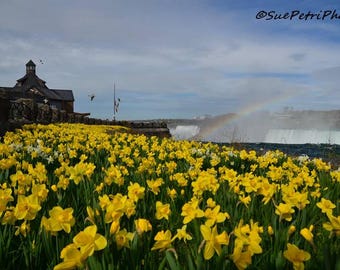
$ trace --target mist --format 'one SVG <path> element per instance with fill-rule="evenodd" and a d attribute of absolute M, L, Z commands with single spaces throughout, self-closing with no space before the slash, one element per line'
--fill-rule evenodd
<path fill-rule="evenodd" d="M 301 110 L 300 111 L 287 108 L 280 112 L 266 112 L 266 111 L 250 113 L 246 115 L 234 114 L 229 114 L 203 118 L 199 119 L 173 121 L 168 124 L 172 136 L 176 139 L 191 139 L 205 141 L 232 143 L 234 142 L 247 143 L 268 143 L 291 144 L 304 144 L 308 143 L 315 144 L 340 144 L 340 110 L 324 111 Z"/>

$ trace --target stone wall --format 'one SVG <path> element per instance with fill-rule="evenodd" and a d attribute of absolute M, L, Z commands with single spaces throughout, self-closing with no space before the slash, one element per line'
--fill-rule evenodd
<path fill-rule="evenodd" d="M 68 113 L 65 111 L 52 108 L 46 104 L 37 104 L 31 99 L 19 99 L 15 101 L 10 101 L 0 94 L 0 136 L 4 135 L 6 131 L 18 128 L 25 124 L 38 123 L 42 124 L 57 123 L 80 123 L 96 125 L 119 125 L 131 128 L 133 134 L 144 134 L 148 136 L 171 137 L 170 132 L 165 122 L 143 121 L 145 122 L 135 121 L 121 121 L 105 120 L 87 117 L 86 115 L 78 113 Z"/>
<path fill-rule="evenodd" d="M 0 96 L 0 137 L 2 137 L 9 128 L 8 122 L 9 114 L 10 104 L 9 100 L 4 97 L 5 96 Z"/>

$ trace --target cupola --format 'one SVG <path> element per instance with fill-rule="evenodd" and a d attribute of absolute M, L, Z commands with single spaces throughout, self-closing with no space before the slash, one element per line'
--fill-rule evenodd
<path fill-rule="evenodd" d="M 31 60 L 26 64 L 26 74 L 30 73 L 34 73 L 35 75 L 35 70 L 36 66 L 34 62 Z"/>

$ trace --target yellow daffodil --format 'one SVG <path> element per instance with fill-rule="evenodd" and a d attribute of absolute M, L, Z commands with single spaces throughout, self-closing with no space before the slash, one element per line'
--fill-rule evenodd
<path fill-rule="evenodd" d="M 289 261 L 293 263 L 293 266 L 294 270 L 303 270 L 304 268 L 304 261 L 308 261 L 311 257 L 311 255 L 307 252 L 298 248 L 296 245 L 288 243 L 287 246 L 287 250 L 284 251 L 283 254 L 285 258 Z"/>
<path fill-rule="evenodd" d="M 63 230 L 68 233 L 70 233 L 71 229 L 71 228 L 75 223 L 75 219 L 73 216 L 73 210 L 72 208 L 68 208 L 64 209 L 59 206 L 55 206 L 52 210 L 49 211 L 50 218 L 47 221 L 49 225 L 47 229 L 53 232 L 57 232 Z M 47 226 L 45 225 L 46 230 Z"/>
<path fill-rule="evenodd" d="M 279 215 L 280 216 L 280 220 L 285 219 L 283 220 L 291 221 L 292 219 L 292 215 L 295 211 L 290 204 L 285 204 L 281 203 L 277 206 L 274 207 L 276 207 L 275 214 Z"/>
<path fill-rule="evenodd" d="M 18 196 L 18 201 L 16 206 L 14 210 L 14 214 L 17 219 L 19 220 L 23 219 L 27 220 L 31 220 L 35 219 L 37 213 L 41 208 L 39 201 L 37 196 L 33 195 L 25 196 L 22 195 Z"/>
<path fill-rule="evenodd" d="M 4 212 L 2 212 L 3 218 L 2 216 L 1 223 L 3 225 L 7 224 L 11 225 L 14 225 L 17 219 L 16 218 L 14 214 L 14 210 L 13 212 L 14 207 L 8 207 L 6 211 Z"/>
<path fill-rule="evenodd" d="M 322 171 L 329 171 L 331 167 L 328 165 L 330 164 L 328 164 L 321 159 L 319 158 L 314 158 L 313 161 L 317 168 L 317 170 Z"/>
<path fill-rule="evenodd" d="M 113 183 L 115 183 L 119 186 L 122 186 L 124 183 L 124 178 L 122 173 L 119 167 L 117 166 L 112 165 L 107 169 L 105 178 L 104 179 L 105 184 L 110 185 Z"/>
<path fill-rule="evenodd" d="M 10 177 L 11 183 L 12 181 L 12 186 L 26 186 L 31 184 L 33 179 L 30 175 L 24 173 L 20 170 L 19 169 L 16 173 L 11 175 Z"/>
<path fill-rule="evenodd" d="M 177 195 L 177 191 L 175 189 L 171 189 L 167 187 L 167 193 L 169 197 L 173 200 L 175 199 Z"/>
<path fill-rule="evenodd" d="M 33 178 L 37 180 L 38 183 L 42 183 L 46 181 L 47 179 L 47 171 L 45 167 L 45 165 L 40 162 L 38 162 L 33 168 L 32 164 L 28 164 L 28 172 Z"/>
<path fill-rule="evenodd" d="M 340 168 L 337 169 L 339 170 L 334 171 L 333 170 L 330 174 L 334 182 L 339 182 L 340 184 Z"/>
<path fill-rule="evenodd" d="M 80 232 L 73 238 L 74 245 L 75 243 L 78 248 L 80 248 L 81 254 L 86 254 L 87 256 L 91 256 L 95 250 L 101 250 L 105 248 L 107 244 L 107 241 L 105 237 L 97 233 L 97 227 L 96 225 L 92 225 L 87 227 L 82 231 Z"/>
<path fill-rule="evenodd" d="M 193 199 L 189 202 L 184 204 L 182 208 L 182 211 L 181 216 L 185 216 L 184 217 L 183 223 L 186 224 L 192 221 L 193 219 L 202 217 L 204 216 L 204 212 L 199 208 L 199 200 L 195 198 L 191 198 Z"/>
<path fill-rule="evenodd" d="M 12 189 L 10 188 L 6 188 L 4 189 L 0 189 L 0 213 L 4 211 L 5 211 L 6 207 L 8 202 L 14 201 L 14 199 L 12 195 Z"/>
<path fill-rule="evenodd" d="M 58 188 L 55 184 L 51 186 L 51 190 L 55 192 L 57 192 Z"/>
<path fill-rule="evenodd" d="M 234 233 L 236 237 L 235 241 L 235 245 L 239 246 L 243 246 L 243 250 L 247 250 L 250 252 L 251 256 L 254 254 L 258 254 L 262 253 L 262 249 L 260 245 L 260 243 L 262 240 L 259 234 L 264 232 L 263 231 L 263 227 L 258 226 L 258 223 L 254 223 L 251 219 L 251 221 L 250 225 L 248 224 L 243 225 L 243 220 L 241 220 L 238 225 L 234 230 Z"/>
<path fill-rule="evenodd" d="M 330 200 L 323 198 L 321 198 L 321 201 L 317 203 L 316 202 L 317 207 L 321 209 L 322 213 L 331 214 L 332 214 L 332 210 L 337 206 L 330 201 Z"/>
<path fill-rule="evenodd" d="M 99 213 L 89 206 L 87 206 L 86 209 L 86 211 L 88 215 L 87 220 L 89 220 L 94 226 L 95 222 L 95 218 L 96 214 L 99 215 Z"/>
<path fill-rule="evenodd" d="M 220 205 L 218 205 L 212 209 L 211 208 L 207 208 L 204 213 L 204 215 L 207 219 L 205 223 L 208 227 L 211 227 L 216 224 L 214 223 L 219 223 L 224 222 L 226 218 L 230 218 L 229 214 L 227 213 L 220 212 Z"/>
<path fill-rule="evenodd" d="M 288 236 L 290 236 L 296 231 L 296 227 L 293 225 L 291 225 L 288 230 Z"/>
<path fill-rule="evenodd" d="M 155 216 L 157 220 L 164 219 L 168 220 L 169 218 L 170 212 L 171 214 L 170 204 L 164 204 L 160 201 L 157 201 L 156 204 L 156 212 Z"/>
<path fill-rule="evenodd" d="M 311 244 L 313 245 L 313 235 L 312 231 L 314 227 L 312 224 L 309 228 L 304 228 L 300 230 L 300 234 Z"/>
<path fill-rule="evenodd" d="M 217 190 L 218 190 L 220 185 L 214 173 L 206 171 L 202 171 L 199 175 L 196 181 L 192 182 L 193 191 L 195 196 L 202 196 L 202 195 L 204 191 L 209 191 L 213 193 L 211 194 L 216 194 Z"/>
<path fill-rule="evenodd" d="M 109 196 L 105 194 L 106 195 L 100 196 L 99 197 L 99 204 L 102 210 L 105 210 L 111 203 Z"/>
<path fill-rule="evenodd" d="M 155 250 L 159 250 L 161 251 L 170 247 L 171 245 L 171 238 L 172 238 L 170 230 L 166 230 L 165 233 L 162 229 L 162 231 L 159 231 L 154 238 L 155 242 L 156 241 L 154 245 L 151 249 L 152 251 Z"/>
<path fill-rule="evenodd" d="M 128 197 L 132 199 L 132 200 L 136 202 L 144 197 L 145 188 L 140 186 L 138 183 L 130 183 L 130 185 L 128 187 Z"/>
<path fill-rule="evenodd" d="M 125 247 L 129 248 L 130 247 L 129 242 L 133 240 L 134 234 L 135 233 L 127 232 L 127 230 L 125 229 L 118 231 L 115 235 L 116 244 L 118 249 Z"/>
<path fill-rule="evenodd" d="M 215 208 L 216 204 L 216 203 L 212 198 L 208 198 L 206 202 L 207 203 L 207 207 L 211 208 Z"/>
<path fill-rule="evenodd" d="M 188 225 L 183 225 L 181 229 L 177 229 L 177 233 L 176 234 L 173 238 L 172 241 L 174 241 L 176 239 L 182 240 L 183 239 L 185 243 L 188 240 L 192 240 L 192 236 L 186 232 L 187 226 Z"/>
<path fill-rule="evenodd" d="M 186 187 L 188 183 L 188 180 L 186 178 L 184 173 L 176 173 L 173 175 L 171 175 L 170 180 L 172 181 L 176 181 L 180 187 Z"/>
<path fill-rule="evenodd" d="M 78 163 L 73 167 L 70 167 L 70 179 L 71 179 L 77 184 L 82 180 L 83 180 L 85 176 L 89 179 L 92 175 L 96 167 L 93 163 L 89 163 L 83 162 L 82 161 Z"/>
<path fill-rule="evenodd" d="M 239 202 L 240 202 L 246 206 L 247 207 L 248 207 L 251 201 L 251 197 L 252 196 L 248 195 L 246 197 L 244 193 L 240 193 L 241 195 L 239 197 Z"/>
<path fill-rule="evenodd" d="M 244 251 L 243 244 L 241 243 L 237 243 L 234 247 L 233 253 L 231 256 L 232 259 L 238 270 L 243 270 L 247 268 L 252 262 L 252 258 L 251 253 L 249 250 Z"/>
<path fill-rule="evenodd" d="M 329 222 L 323 223 L 323 228 L 331 232 L 330 237 L 334 232 L 336 236 L 340 236 L 340 216 L 338 216 L 336 217 L 329 213 L 328 212 L 327 216 L 329 220 Z"/>
<path fill-rule="evenodd" d="M 70 181 L 71 180 L 67 177 L 63 175 L 60 175 L 59 178 L 59 180 L 56 186 L 54 185 L 55 187 L 51 190 L 55 189 L 53 190 L 56 191 L 56 187 L 59 188 L 63 188 L 61 189 L 66 190 L 68 188 Z"/>
<path fill-rule="evenodd" d="M 17 231 L 16 229 L 15 234 L 16 236 L 20 234 L 24 236 L 25 237 L 27 236 L 27 232 L 28 234 L 29 232 L 31 228 L 30 229 L 30 225 L 26 220 L 19 226 L 17 226 Z"/>
<path fill-rule="evenodd" d="M 205 246 L 203 254 L 205 260 L 210 260 L 213 256 L 215 252 L 219 255 L 221 254 L 222 250 L 221 245 L 228 245 L 229 243 L 229 237 L 227 233 L 225 231 L 220 234 L 218 234 L 216 225 L 212 228 L 209 227 L 205 225 L 201 225 L 200 228 L 201 234 L 202 234 L 205 241 Z"/>
<path fill-rule="evenodd" d="M 120 226 L 120 221 L 119 219 L 117 220 L 112 221 L 110 228 L 110 235 L 115 234 L 118 230 L 119 232 Z"/>
<path fill-rule="evenodd" d="M 150 222 L 146 219 L 141 218 L 136 220 L 135 219 L 135 224 L 136 230 L 139 235 L 143 234 L 145 232 L 150 231 L 152 230 L 152 226 Z"/>
<path fill-rule="evenodd" d="M 294 205 L 300 210 L 305 209 L 303 208 L 307 207 L 305 206 L 311 202 L 308 200 L 308 193 L 306 192 L 302 193 L 298 192 L 295 192 L 294 199 L 295 203 Z"/>
<path fill-rule="evenodd" d="M 74 243 L 72 243 L 62 249 L 60 258 L 64 260 L 53 268 L 55 270 L 67 270 L 74 269 L 78 267 L 82 267 L 87 257 L 82 254 Z"/>
<path fill-rule="evenodd" d="M 264 204 L 265 205 L 269 203 L 271 199 L 274 195 L 276 190 L 276 185 L 271 183 L 266 179 L 265 178 L 262 182 L 258 191 L 258 194 L 262 195 L 263 197 L 262 201 Z"/>
<path fill-rule="evenodd" d="M 160 188 L 161 186 L 164 182 L 162 178 L 159 178 L 155 180 L 147 180 L 147 184 L 151 191 L 156 195 L 160 192 Z"/>
<path fill-rule="evenodd" d="M 270 236 L 274 235 L 274 231 L 272 227 L 272 226 L 269 225 L 267 229 L 268 233 Z"/>

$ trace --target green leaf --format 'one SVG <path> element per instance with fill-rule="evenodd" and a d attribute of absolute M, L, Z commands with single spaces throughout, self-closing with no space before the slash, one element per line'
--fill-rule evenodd
<path fill-rule="evenodd" d="M 175 258 L 172 252 L 168 250 L 166 252 L 166 258 L 168 262 L 171 269 L 172 270 L 179 270 L 180 268 L 180 267 L 177 260 Z"/>
<path fill-rule="evenodd" d="M 164 257 L 158 268 L 158 270 L 163 270 L 165 267 L 167 259 L 168 258 Z"/>
<path fill-rule="evenodd" d="M 187 257 L 188 266 L 189 270 L 196 270 L 196 269 L 193 262 L 190 254 L 188 252 Z"/>

